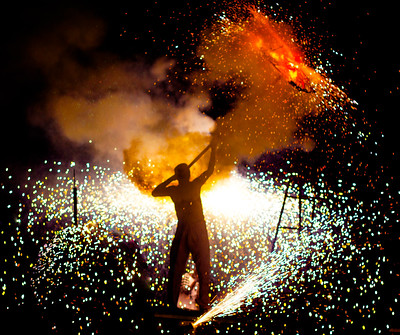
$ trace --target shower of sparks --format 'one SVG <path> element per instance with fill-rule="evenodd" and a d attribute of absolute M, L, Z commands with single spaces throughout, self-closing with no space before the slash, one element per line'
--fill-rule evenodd
<path fill-rule="evenodd" d="M 324 206 L 318 209 L 317 214 L 312 220 L 312 201 L 308 201 L 302 211 L 305 226 L 301 231 L 290 232 L 286 231 L 280 238 L 279 251 L 271 253 L 267 252 L 252 259 L 252 265 L 243 272 L 240 277 L 234 277 L 228 284 L 227 296 L 220 297 L 214 303 L 212 309 L 202 316 L 193 324 L 195 327 L 216 317 L 222 317 L 237 313 L 252 306 L 254 299 L 262 297 L 264 308 L 268 310 L 269 306 L 284 290 L 296 294 L 303 290 L 302 285 L 306 280 L 315 280 L 321 272 L 325 271 L 325 265 L 340 255 L 343 250 L 351 245 L 348 227 L 346 223 L 347 219 L 354 220 L 347 209 L 341 210 L 335 213 Z M 261 217 L 261 221 L 255 221 L 245 218 L 245 222 L 252 223 L 246 226 L 249 235 L 249 239 L 253 239 L 257 236 L 268 236 L 266 232 L 262 230 L 267 217 L 271 223 L 268 228 L 272 230 L 276 229 L 277 216 L 282 205 L 283 192 L 281 188 L 272 188 L 272 192 L 276 194 L 269 202 L 268 206 L 257 203 L 258 207 L 265 211 L 265 216 Z M 283 227 L 288 225 L 295 227 L 298 222 L 298 202 L 294 201 L 291 205 L 289 212 L 292 216 L 286 218 Z M 258 245 L 257 249 L 265 247 L 271 240 L 271 234 Z M 253 191 L 252 196 L 246 198 L 256 200 L 258 191 Z M 265 186 L 265 180 L 257 180 L 254 184 Z M 252 207 L 245 203 L 249 214 L 253 212 Z M 315 194 L 307 193 L 311 200 Z M 344 199 L 338 199 L 339 203 Z"/>
<path fill-rule="evenodd" d="M 32 265 L 34 272 L 32 283 L 38 304 L 47 309 L 58 303 L 77 314 L 77 323 L 86 322 L 89 328 L 92 321 L 84 318 L 84 310 L 95 305 L 100 317 L 110 317 L 116 311 L 127 311 L 135 305 L 137 296 L 144 287 L 151 293 L 150 306 L 163 306 L 165 301 L 165 287 L 168 268 L 168 252 L 177 222 L 172 203 L 166 200 L 160 201 L 140 192 L 124 173 L 89 164 L 78 172 L 79 217 L 77 225 L 73 224 L 72 190 L 73 184 L 71 167 L 58 162 L 44 164 L 49 169 L 46 178 L 34 180 L 29 176 L 23 191 L 18 224 L 27 224 L 28 234 L 40 248 L 38 262 Z M 329 270 L 326 265 L 348 256 L 347 251 L 356 249 L 351 243 L 349 222 L 355 221 L 358 212 L 356 208 L 349 209 L 345 205 L 347 197 L 323 188 L 318 200 L 313 200 L 317 195 L 312 187 L 305 185 L 303 192 L 310 198 L 302 202 L 302 231 L 280 229 L 275 252 L 270 251 L 286 187 L 286 180 L 280 180 L 270 174 L 249 174 L 245 177 L 233 172 L 229 178 L 216 183 L 212 189 L 203 194 L 203 203 L 210 241 L 212 269 L 211 274 L 211 292 L 215 298 L 212 309 L 195 322 L 197 326 L 218 317 L 246 313 L 261 307 L 264 313 L 270 313 L 283 303 L 284 296 L 295 296 L 305 290 L 305 281 L 318 281 L 321 274 Z M 281 225 L 298 227 L 298 199 L 288 197 Z M 295 186 L 291 192 L 295 197 L 298 193 Z M 193 268 L 193 264 L 188 264 L 188 272 Z M 326 187 L 321 180 L 320 187 Z"/>

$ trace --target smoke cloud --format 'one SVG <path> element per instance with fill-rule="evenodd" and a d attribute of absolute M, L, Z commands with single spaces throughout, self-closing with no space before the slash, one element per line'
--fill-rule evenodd
<path fill-rule="evenodd" d="M 62 146 L 64 138 L 77 144 L 90 144 L 98 157 L 107 158 L 124 165 L 126 171 L 138 185 L 148 189 L 181 161 L 190 160 L 209 140 L 209 133 L 214 125 L 214 121 L 200 112 L 209 102 L 206 94 L 184 95 L 174 99 L 169 98 L 164 86 L 169 85 L 168 73 L 174 65 L 174 61 L 167 58 L 160 58 L 149 64 L 144 61 L 130 61 L 122 60 L 112 53 L 99 50 L 106 27 L 100 19 L 77 13 L 71 13 L 64 20 L 33 38 L 28 50 L 32 65 L 41 71 L 48 82 L 49 87 L 42 102 L 32 110 L 31 121 L 47 130 L 56 144 Z M 151 162 L 156 162 L 160 173 L 155 173 Z M 48 124 L 55 124 L 56 131 Z"/>
<path fill-rule="evenodd" d="M 225 19 L 204 31 L 196 53 L 203 65 L 203 71 L 190 71 L 191 88 L 188 93 L 170 94 L 176 90 L 170 76 L 175 66 L 175 60 L 163 57 L 150 62 L 122 60 L 116 55 L 100 48 L 106 29 L 105 24 L 98 18 L 77 13 L 66 17 L 49 30 L 44 31 L 33 39 L 28 51 L 32 63 L 45 75 L 49 87 L 42 102 L 32 110 L 31 120 L 47 130 L 50 123 L 56 123 L 58 132 L 51 132 L 54 143 L 61 143 L 60 137 L 78 144 L 91 144 L 97 155 L 119 162 L 133 181 L 144 190 L 149 190 L 173 173 L 173 167 L 182 162 L 188 163 L 209 143 L 212 133 L 219 143 L 217 172 L 223 175 L 242 159 L 252 160 L 268 150 L 275 150 L 293 145 L 297 122 L 305 115 L 318 109 L 322 94 L 318 86 L 321 82 L 321 76 L 304 64 L 302 54 L 295 46 L 287 26 L 270 22 L 268 18 L 255 11 L 248 18 L 233 20 Z M 222 106 L 225 111 L 213 119 L 205 115 L 211 106 L 213 87 L 228 85 L 233 89 L 222 94 L 232 95 L 233 106 Z M 192 168 L 193 176 L 205 169 L 207 161 L 204 157 Z M 304 139 L 304 150 L 313 150 L 313 140 Z"/>

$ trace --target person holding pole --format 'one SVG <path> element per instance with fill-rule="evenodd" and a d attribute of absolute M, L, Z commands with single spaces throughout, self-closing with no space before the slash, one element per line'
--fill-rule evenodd
<path fill-rule="evenodd" d="M 184 163 L 180 164 L 175 167 L 175 174 L 160 184 L 153 190 L 152 195 L 156 197 L 170 196 L 174 204 L 178 222 L 176 232 L 170 250 L 170 268 L 168 276 L 168 301 L 171 306 L 177 306 L 181 284 L 181 280 L 186 268 L 186 264 L 191 253 L 195 265 L 199 280 L 199 294 L 197 302 L 201 311 L 205 311 L 209 309 L 210 302 L 209 295 L 210 269 L 210 256 L 209 243 L 200 195 L 202 185 L 206 182 L 213 172 L 215 164 L 215 151 L 216 145 L 214 140 L 188 165 Z M 200 176 L 191 181 L 190 178 L 190 167 L 211 147 L 211 152 L 208 167 Z M 174 186 L 168 184 L 176 180 L 178 181 L 178 185 Z"/>

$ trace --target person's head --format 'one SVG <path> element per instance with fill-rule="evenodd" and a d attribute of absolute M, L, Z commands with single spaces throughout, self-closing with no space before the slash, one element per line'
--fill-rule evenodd
<path fill-rule="evenodd" d="M 189 181 L 190 177 L 190 170 L 187 164 L 186 163 L 182 163 L 178 165 L 177 165 L 174 170 L 175 171 L 175 175 L 177 179 L 179 182 L 184 181 Z"/>

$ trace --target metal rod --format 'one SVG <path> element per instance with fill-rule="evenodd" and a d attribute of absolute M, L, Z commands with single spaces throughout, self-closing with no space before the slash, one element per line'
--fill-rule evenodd
<path fill-rule="evenodd" d="M 74 167 L 73 174 L 73 205 L 74 219 L 74 223 L 77 224 L 78 217 L 77 206 L 77 193 L 76 180 L 75 169 Z"/>
<path fill-rule="evenodd" d="M 302 190 L 302 185 L 299 179 L 299 223 L 298 230 L 299 234 L 302 227 L 302 198 L 301 194 Z"/>

